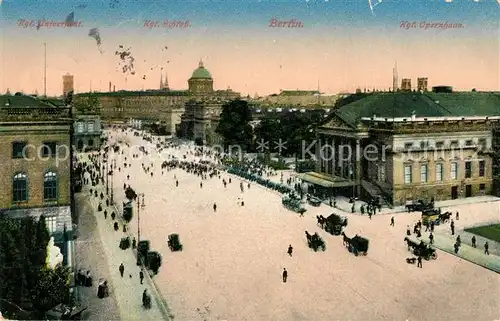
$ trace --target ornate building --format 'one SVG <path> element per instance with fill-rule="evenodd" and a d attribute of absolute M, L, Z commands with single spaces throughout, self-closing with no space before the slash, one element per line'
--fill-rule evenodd
<path fill-rule="evenodd" d="M 199 101 L 203 100 L 220 101 L 224 101 L 233 97 L 239 97 L 239 94 L 229 90 L 213 90 L 213 78 L 210 73 L 204 66 L 201 60 L 197 69 L 193 72 L 191 77 L 188 81 L 188 90 L 170 90 L 167 77 L 162 75 L 160 79 L 160 89 L 156 90 L 134 91 L 117 91 L 100 93 L 96 92 L 78 94 L 75 99 L 77 102 L 85 97 L 94 96 L 98 97 L 100 108 L 100 115 L 103 121 L 112 121 L 126 122 L 131 119 L 140 120 L 142 124 L 157 122 L 165 126 L 168 132 L 175 133 L 179 127 L 181 120 L 181 116 L 185 111 L 185 106 L 187 102 L 193 99 Z"/>
<path fill-rule="evenodd" d="M 220 143 L 221 137 L 215 133 L 222 107 L 225 102 L 239 98 L 240 94 L 235 92 L 230 89 L 224 90 L 214 90 L 213 85 L 213 79 L 210 73 L 204 66 L 203 62 L 200 61 L 198 68 L 194 70 L 191 77 L 188 82 L 191 95 L 189 100 L 185 105 L 185 112 L 181 117 L 181 121 L 178 132 L 181 137 L 191 139 L 211 145 Z"/>
<path fill-rule="evenodd" d="M 0 169 L 0 174 L 4 183 L 0 193 L 0 212 L 13 217 L 33 216 L 38 219 L 42 214 L 46 219 L 48 229 L 63 253 L 65 262 L 71 265 L 72 247 L 72 228 L 71 205 L 72 193 L 70 180 L 71 164 L 71 113 L 69 108 L 56 106 L 48 101 L 42 101 L 33 97 L 16 93 L 16 95 L 0 95 L 0 161 L 2 165 Z"/>
<path fill-rule="evenodd" d="M 402 93 L 377 93 L 342 107 L 335 111 L 329 122 L 319 128 L 316 152 L 317 165 L 315 172 L 303 175 L 304 180 L 334 191 L 364 197 L 380 197 L 393 204 L 400 205 L 412 200 L 433 198 L 442 200 L 488 194 L 492 193 L 493 145 L 494 141 L 493 132 L 500 124 L 499 96 L 489 93 Z"/>

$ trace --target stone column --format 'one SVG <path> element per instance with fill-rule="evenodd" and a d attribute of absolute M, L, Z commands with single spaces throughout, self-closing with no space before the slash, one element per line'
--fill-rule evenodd
<path fill-rule="evenodd" d="M 320 153 L 321 145 L 321 140 L 319 136 L 317 136 L 316 139 L 316 162 L 315 171 L 319 173 L 321 169 L 321 161 L 322 161 Z"/>
<path fill-rule="evenodd" d="M 355 163 L 355 175 L 357 187 L 356 188 L 356 193 L 358 197 L 360 196 L 361 192 L 361 167 L 363 154 L 361 150 L 360 141 L 360 139 L 356 139 Z"/>

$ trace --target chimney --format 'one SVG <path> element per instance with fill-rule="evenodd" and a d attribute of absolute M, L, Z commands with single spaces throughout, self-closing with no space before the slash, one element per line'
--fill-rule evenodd
<path fill-rule="evenodd" d="M 111 92 L 111 87 L 112 85 L 110 81 L 109 83 L 109 87 L 108 92 Z"/>
<path fill-rule="evenodd" d="M 115 85 L 113 85 L 113 92 L 115 92 Z"/>

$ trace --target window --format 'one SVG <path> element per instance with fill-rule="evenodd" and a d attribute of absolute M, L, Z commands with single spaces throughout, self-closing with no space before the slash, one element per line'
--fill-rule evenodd
<path fill-rule="evenodd" d="M 479 145 L 481 149 L 486 149 L 487 145 L 486 139 L 482 138 L 478 140 L 478 145 Z"/>
<path fill-rule="evenodd" d="M 437 147 L 435 148 L 443 148 L 444 146 L 444 142 L 442 141 L 437 141 L 435 146 Z"/>
<path fill-rule="evenodd" d="M 405 165 L 404 170 L 404 176 L 405 184 L 411 184 L 412 182 L 412 166 L 410 165 Z"/>
<path fill-rule="evenodd" d="M 16 202 L 20 202 L 27 201 L 28 197 L 27 196 L 27 175 L 24 173 L 19 173 L 14 176 L 13 181 L 13 201 Z"/>
<path fill-rule="evenodd" d="M 465 164 L 465 178 L 471 178 L 472 176 L 472 162 L 470 161 L 466 161 Z"/>
<path fill-rule="evenodd" d="M 473 140 L 466 140 L 465 145 L 468 146 L 472 146 L 473 144 Z"/>
<path fill-rule="evenodd" d="M 443 173 L 444 167 L 442 163 L 437 163 L 436 166 L 436 181 L 443 181 Z"/>
<path fill-rule="evenodd" d="M 430 147 L 429 146 L 429 142 L 427 141 L 421 141 L 420 146 L 422 149 Z"/>
<path fill-rule="evenodd" d="M 50 234 L 56 232 L 57 228 L 57 217 L 53 216 L 54 217 L 48 217 L 45 219 L 47 227 L 48 230 Z"/>
<path fill-rule="evenodd" d="M 404 149 L 411 149 L 413 147 L 413 143 L 405 143 L 404 145 Z"/>
<path fill-rule="evenodd" d="M 94 123 L 92 122 L 88 122 L 87 124 L 87 128 L 88 132 L 93 132 L 94 130 Z"/>
<path fill-rule="evenodd" d="M 451 165 L 450 177 L 452 180 L 456 180 L 458 177 L 458 163 L 456 162 L 452 162 Z"/>
<path fill-rule="evenodd" d="M 426 164 L 422 164 L 420 167 L 421 182 L 425 183 L 426 182 L 428 181 L 428 165 Z"/>
<path fill-rule="evenodd" d="M 482 192 L 484 192 L 486 188 L 486 186 L 484 183 L 479 185 L 479 190 Z"/>
<path fill-rule="evenodd" d="M 27 155 L 23 155 L 23 150 L 26 154 L 26 149 L 27 143 L 25 142 L 13 142 L 12 145 L 12 158 L 18 159 L 19 158 L 24 158 L 22 157 Z"/>
<path fill-rule="evenodd" d="M 480 177 L 484 177 L 485 175 L 485 162 L 484 160 L 480 160 L 479 163 L 479 175 Z"/>
<path fill-rule="evenodd" d="M 453 148 L 458 147 L 458 140 L 452 140 L 450 143 L 450 147 Z"/>
<path fill-rule="evenodd" d="M 77 125 L 77 131 L 78 133 L 82 133 L 84 130 L 84 126 L 83 122 L 78 122 Z"/>
<path fill-rule="evenodd" d="M 44 142 L 43 145 L 44 143 L 42 150 L 42 156 L 45 157 L 52 157 L 56 156 L 57 146 L 57 142 Z"/>
<path fill-rule="evenodd" d="M 57 198 L 57 176 L 55 172 L 49 171 L 44 176 L 44 199 L 45 201 L 56 200 Z"/>

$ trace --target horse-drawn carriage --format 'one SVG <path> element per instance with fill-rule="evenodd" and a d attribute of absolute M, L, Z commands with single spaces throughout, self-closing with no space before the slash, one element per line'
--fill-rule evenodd
<path fill-rule="evenodd" d="M 355 236 L 351 238 L 347 237 L 343 232 L 342 234 L 344 238 L 343 241 L 344 246 L 346 246 L 349 252 L 355 253 L 353 254 L 356 256 L 360 255 L 358 254 L 366 255 L 369 247 L 369 240 L 365 238 L 358 235 L 355 235 Z"/>
<path fill-rule="evenodd" d="M 342 229 L 347 226 L 348 222 L 347 217 L 338 215 L 334 213 L 333 213 L 325 219 L 324 223 L 324 227 L 325 231 L 333 235 L 339 235 L 342 233 Z"/>
<path fill-rule="evenodd" d="M 424 211 L 429 209 L 433 209 L 434 207 L 434 203 L 433 199 L 432 201 L 428 203 L 423 201 L 424 200 L 416 200 L 418 201 L 413 201 L 405 206 L 408 212 L 420 211 Z"/>
<path fill-rule="evenodd" d="M 316 233 L 315 233 L 312 235 L 307 232 L 309 231 L 305 231 L 306 236 L 308 243 L 309 248 L 313 249 L 315 252 L 319 250 L 317 249 L 321 249 L 323 251 L 327 250 L 326 249 L 326 245 L 323 239 Z"/>
<path fill-rule="evenodd" d="M 437 254 L 435 249 L 430 246 L 427 245 L 422 241 L 419 243 L 412 240 L 408 237 L 404 237 L 406 238 L 404 239 L 407 244 L 408 248 L 408 250 L 413 252 L 416 256 L 420 256 L 424 258 L 426 260 L 433 259 L 437 259 Z"/>
<path fill-rule="evenodd" d="M 289 194 L 282 197 L 282 203 L 285 207 L 286 208 L 295 212 L 302 214 L 306 212 L 306 209 L 302 206 L 302 202 L 300 198 L 296 195 L 292 193 Z"/>
<path fill-rule="evenodd" d="M 317 197 L 313 196 L 309 194 L 307 196 L 307 200 L 309 204 L 313 206 L 318 207 L 321 205 L 322 201 Z"/>
<path fill-rule="evenodd" d="M 180 242 L 179 235 L 177 234 L 172 234 L 168 236 L 168 246 L 171 250 L 172 251 L 181 251 L 183 250 L 183 246 Z"/>
<path fill-rule="evenodd" d="M 432 209 L 427 209 L 423 211 L 421 216 L 422 222 L 425 225 L 429 225 L 432 223 L 436 224 L 434 225 L 439 225 L 441 221 L 440 218 L 441 213 L 441 209 L 440 208 L 436 209 L 434 208 Z"/>

